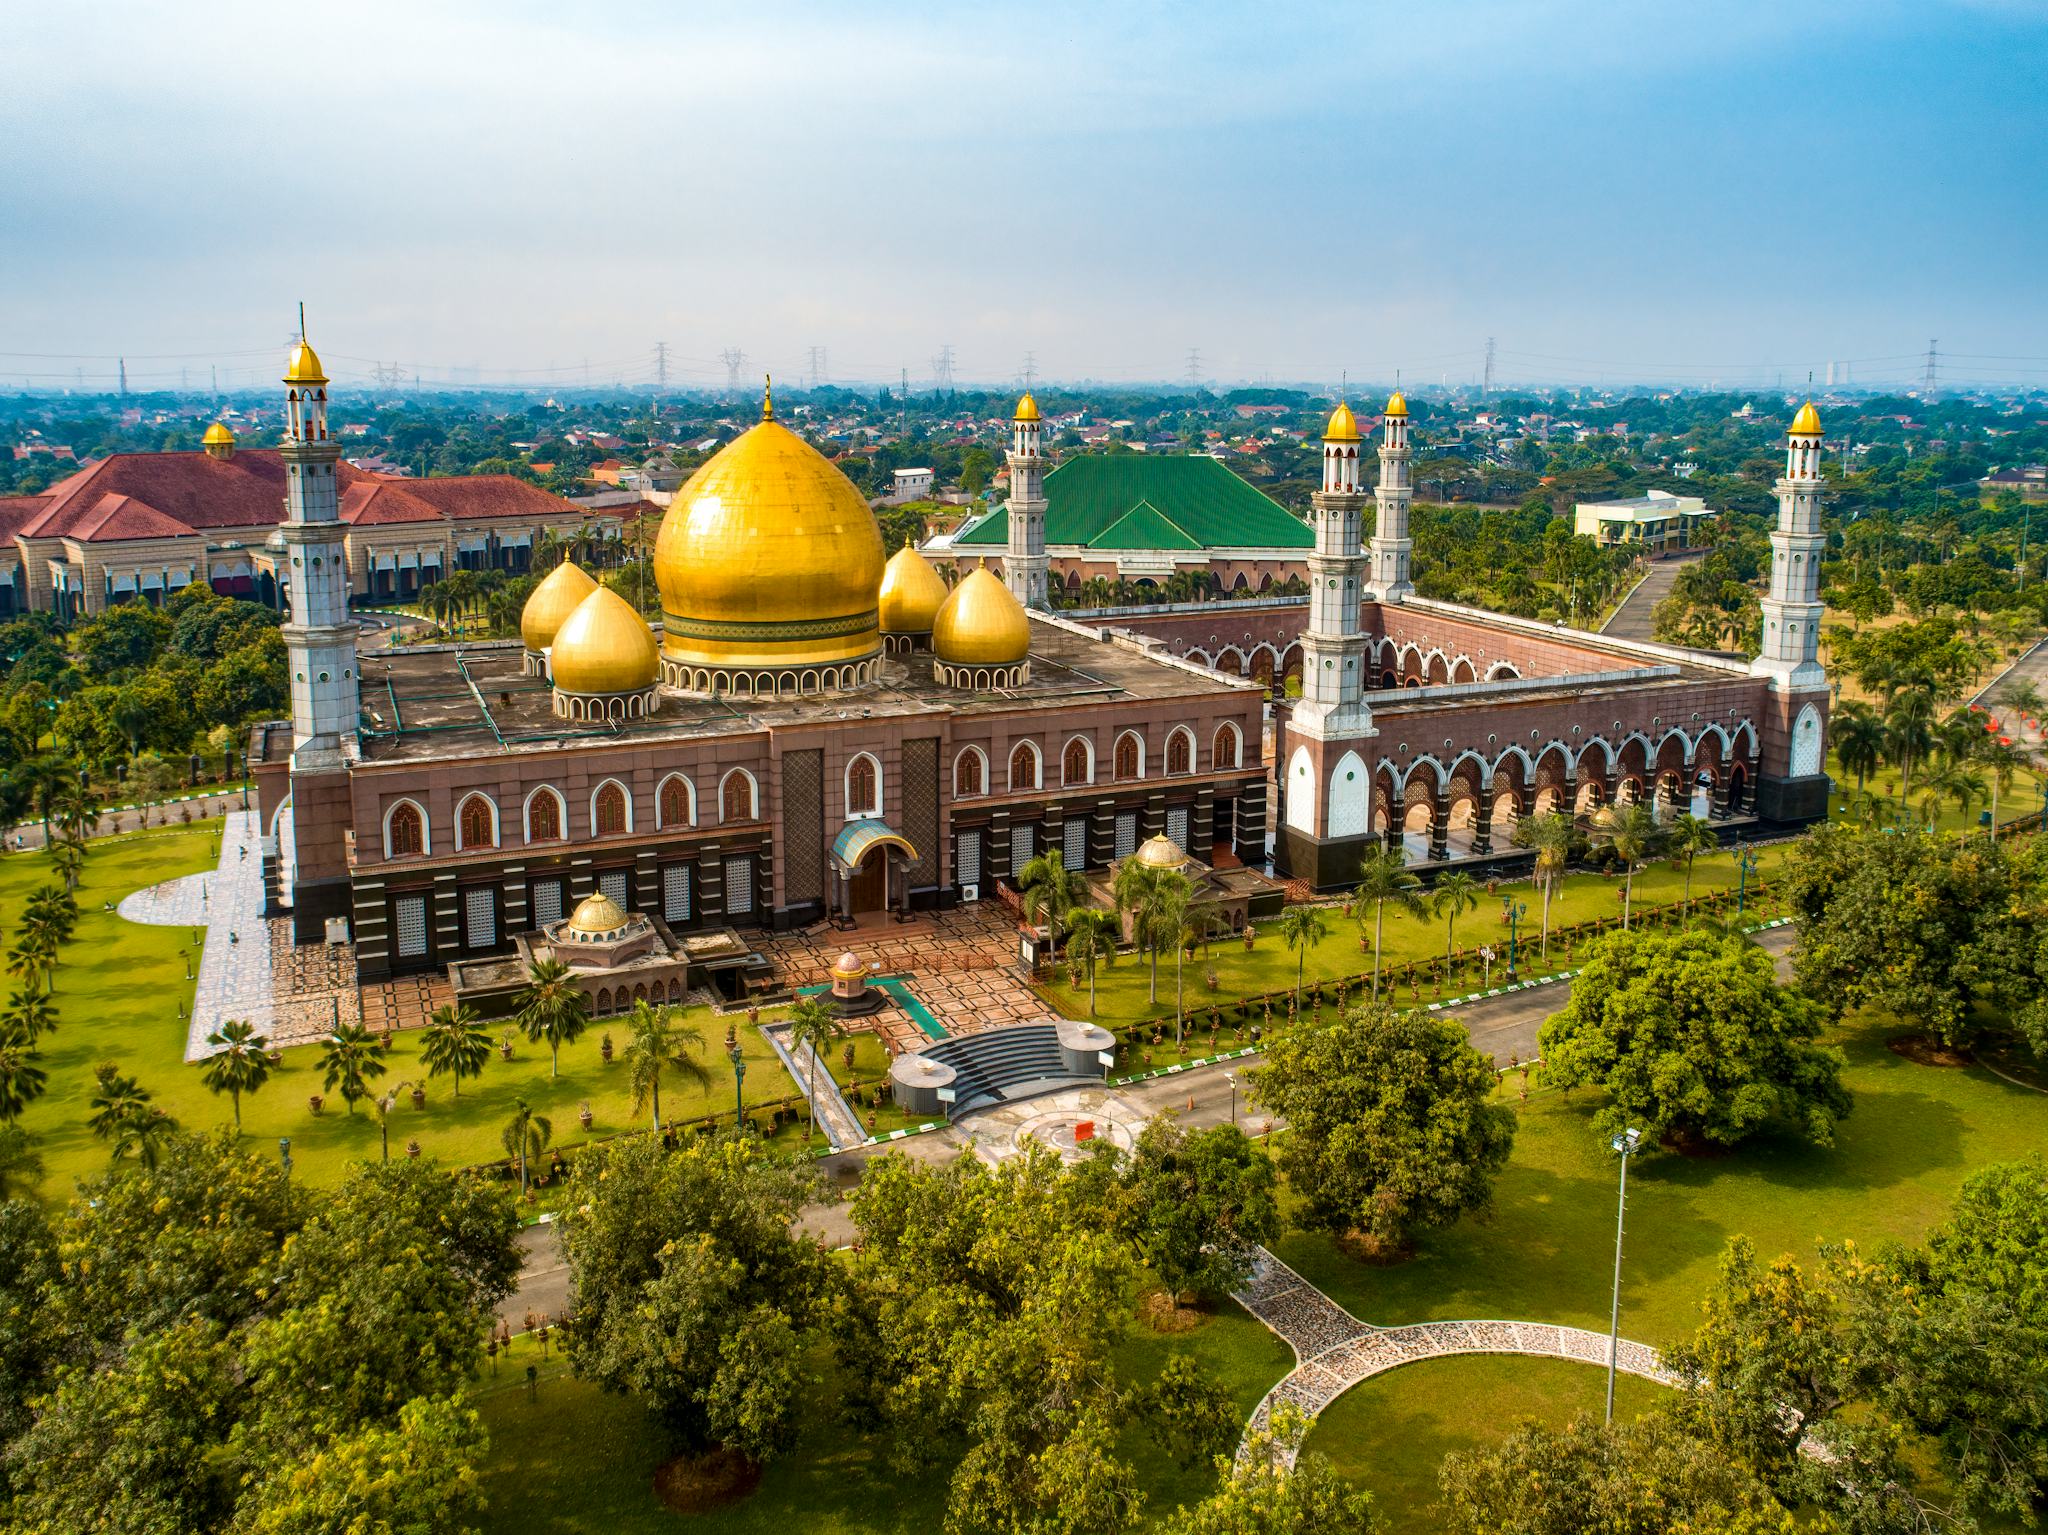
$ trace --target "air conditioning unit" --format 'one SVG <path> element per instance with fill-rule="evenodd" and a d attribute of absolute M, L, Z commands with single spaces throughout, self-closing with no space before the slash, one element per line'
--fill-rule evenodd
<path fill-rule="evenodd" d="M 963 903 L 977 902 L 980 897 L 979 883 L 970 883 L 960 885 L 960 898 Z"/>

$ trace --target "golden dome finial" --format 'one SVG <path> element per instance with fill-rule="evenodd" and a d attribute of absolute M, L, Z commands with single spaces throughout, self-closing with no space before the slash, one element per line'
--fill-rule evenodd
<path fill-rule="evenodd" d="M 765 422 L 775 420 L 772 400 L 772 377 L 764 373 L 764 390 L 761 419 Z"/>
<path fill-rule="evenodd" d="M 1039 408 L 1032 394 L 1027 391 L 1019 400 L 1014 413 L 1013 420 L 1019 423 L 1034 423 L 1040 421 L 1041 417 Z"/>
<path fill-rule="evenodd" d="M 328 382 L 319 359 L 306 338 L 304 307 L 302 300 L 300 304 L 300 338 L 290 355 L 283 381 L 287 384 L 323 385 Z"/>
<path fill-rule="evenodd" d="M 1791 435 L 1806 435 L 1817 436 L 1822 435 L 1822 424 L 1816 408 L 1810 398 L 1802 405 L 1792 421 L 1789 431 Z"/>
<path fill-rule="evenodd" d="M 1347 402 L 1341 401 L 1328 419 L 1323 437 L 1325 442 L 1356 442 L 1360 440 L 1360 434 L 1356 419 Z"/>

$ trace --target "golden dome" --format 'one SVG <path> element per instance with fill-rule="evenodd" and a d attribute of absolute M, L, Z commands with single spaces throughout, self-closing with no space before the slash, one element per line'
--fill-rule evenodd
<path fill-rule="evenodd" d="M 1327 442 L 1356 442 L 1360 440 L 1360 434 L 1355 417 L 1347 403 L 1341 401 L 1329 419 L 1322 439 Z"/>
<path fill-rule="evenodd" d="M 599 891 L 592 894 L 578 904 L 568 921 L 571 932 L 594 934 L 610 933 L 627 926 L 628 916 L 610 897 Z"/>
<path fill-rule="evenodd" d="M 664 652 L 680 661 L 716 667 L 832 664 L 867 657 L 879 648 L 877 599 L 884 566 L 879 525 L 858 490 L 812 446 L 773 419 L 764 419 L 711 457 L 677 493 L 662 521 L 654 560 L 664 608 Z"/>
<path fill-rule="evenodd" d="M 932 624 L 933 650 L 941 661 L 963 665 L 1009 665 L 1025 659 L 1029 649 L 1030 629 L 1025 610 L 1005 585 L 983 566 L 971 571 L 942 603 Z"/>
<path fill-rule="evenodd" d="M 203 436 L 203 444 L 210 447 L 223 445 L 232 446 L 236 440 L 232 431 L 222 422 L 217 421 L 208 427 Z"/>
<path fill-rule="evenodd" d="M 880 629 L 886 634 L 926 634 L 931 631 L 936 614 L 948 595 L 947 588 L 936 570 L 913 546 L 907 544 L 891 557 L 884 571 L 879 600 Z"/>
<path fill-rule="evenodd" d="M 291 353 L 283 382 L 290 384 L 323 385 L 328 382 L 319 358 L 308 342 L 302 338 L 296 345 Z"/>
<path fill-rule="evenodd" d="M 1148 839 L 1139 849 L 1135 856 L 1141 865 L 1164 870 L 1180 870 L 1188 861 L 1187 853 L 1169 838 L 1162 834 Z"/>
<path fill-rule="evenodd" d="M 1383 415 L 1389 417 L 1406 417 L 1409 413 L 1404 396 L 1398 391 L 1391 394 L 1383 411 Z"/>
<path fill-rule="evenodd" d="M 559 691 L 581 694 L 607 694 L 635 692 L 653 685 L 659 669 L 659 654 L 649 626 L 620 595 L 598 586 L 571 613 L 554 636 L 549 665 L 554 685 Z"/>
<path fill-rule="evenodd" d="M 1019 400 L 1012 420 L 1021 423 L 1032 423 L 1039 422 L 1041 418 L 1039 409 L 1032 394 L 1026 392 Z"/>
<path fill-rule="evenodd" d="M 571 561 L 564 559 L 533 590 L 522 609 L 520 624 L 525 649 L 537 653 L 546 650 L 554 641 L 557 633 L 570 615 L 596 588 L 596 582 Z"/>
<path fill-rule="evenodd" d="M 1791 435 L 1822 435 L 1823 429 L 1817 410 L 1811 400 L 1807 400 L 1795 415 L 1789 430 Z"/>

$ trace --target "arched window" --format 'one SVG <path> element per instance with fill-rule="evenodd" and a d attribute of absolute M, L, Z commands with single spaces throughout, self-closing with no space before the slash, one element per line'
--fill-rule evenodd
<path fill-rule="evenodd" d="M 1168 775 L 1183 775 L 1192 771 L 1193 738 L 1190 732 L 1182 728 L 1172 731 L 1167 740 L 1165 770 Z"/>
<path fill-rule="evenodd" d="M 689 826 L 694 823 L 694 788 L 688 778 L 676 773 L 662 781 L 657 793 L 657 820 L 659 829 L 670 829 Z"/>
<path fill-rule="evenodd" d="M 956 798 L 980 797 L 986 790 L 986 777 L 984 760 L 978 749 L 971 747 L 962 750 L 956 758 L 954 792 Z"/>
<path fill-rule="evenodd" d="M 388 857 L 418 856 L 426 851 L 426 824 L 424 814 L 417 805 L 410 801 L 400 801 L 388 814 L 386 824 L 386 852 Z"/>
<path fill-rule="evenodd" d="M 491 802 L 480 794 L 472 794 L 463 801 L 458 814 L 458 836 L 460 849 L 495 846 L 496 841 L 495 813 Z"/>
<path fill-rule="evenodd" d="M 755 797 L 755 781 L 744 769 L 734 769 L 726 775 L 721 785 L 721 820 L 727 823 L 753 820 L 756 816 Z"/>
<path fill-rule="evenodd" d="M 592 802 L 592 821 L 594 834 L 600 836 L 620 835 L 630 830 L 628 801 L 624 790 L 615 782 L 606 782 L 597 791 Z"/>
<path fill-rule="evenodd" d="M 529 797 L 526 808 L 527 842 L 559 841 L 563 836 L 563 807 L 559 796 L 551 789 L 544 787 L 535 790 Z"/>
<path fill-rule="evenodd" d="M 1221 770 L 1240 767 L 1239 749 L 1240 745 L 1238 733 L 1234 724 L 1226 722 L 1216 730 L 1212 745 L 1212 761 L 1214 768 Z"/>
<path fill-rule="evenodd" d="M 881 814 L 879 766 L 873 757 L 863 752 L 855 756 L 848 764 L 845 776 L 845 805 L 847 818 L 875 816 Z"/>
<path fill-rule="evenodd" d="M 1126 731 L 1117 738 L 1114 749 L 1113 764 L 1114 778 L 1119 781 L 1135 779 L 1141 776 L 1143 769 L 1143 751 L 1141 739 L 1133 732 Z"/>
<path fill-rule="evenodd" d="M 1076 736 L 1067 743 L 1062 756 L 1062 779 L 1065 786 L 1085 785 L 1092 780 L 1092 748 L 1085 737 Z"/>
<path fill-rule="evenodd" d="M 1012 793 L 1022 790 L 1035 790 L 1040 787 L 1039 774 L 1039 758 L 1035 746 L 1027 741 L 1016 746 L 1011 755 L 1009 766 L 1009 788 Z"/>

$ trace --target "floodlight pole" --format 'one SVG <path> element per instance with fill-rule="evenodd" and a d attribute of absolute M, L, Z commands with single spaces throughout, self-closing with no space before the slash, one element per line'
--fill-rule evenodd
<path fill-rule="evenodd" d="M 1611 1146 L 1620 1155 L 1620 1168 L 1617 1225 L 1610 1326 L 1610 1341 L 1606 1390 L 1605 1421 L 1611 1425 L 1613 1417 L 1616 1372 L 1617 1368 L 1620 1285 L 1626 1210 L 1626 1175 L 1629 1156 L 1640 1143 L 1640 1133 L 1632 1128 L 1614 1137 Z"/>

